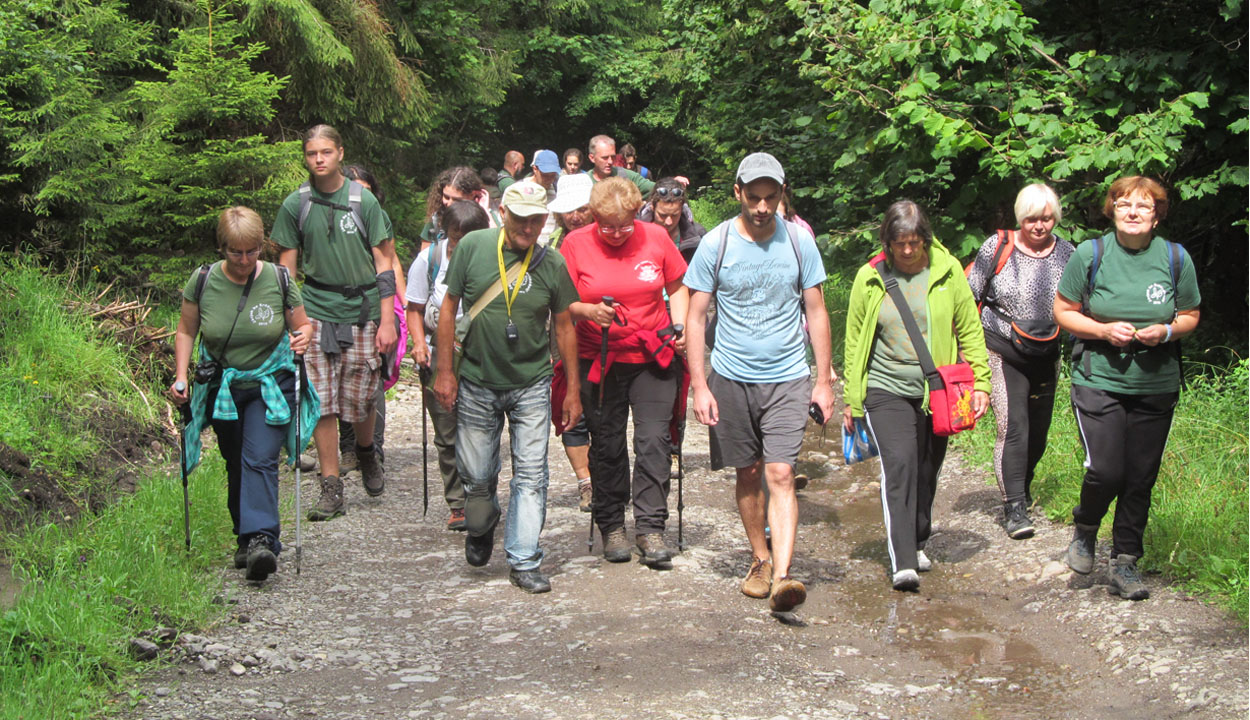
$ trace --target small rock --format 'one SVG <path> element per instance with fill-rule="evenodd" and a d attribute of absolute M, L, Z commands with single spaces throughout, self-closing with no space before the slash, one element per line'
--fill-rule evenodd
<path fill-rule="evenodd" d="M 172 693 L 171 689 L 167 687 L 162 686 L 155 689 L 153 694 L 157 697 L 166 697 Z"/>
<path fill-rule="evenodd" d="M 198 665 L 203 672 L 207 674 L 214 674 L 218 672 L 218 660 L 205 656 L 201 656 L 198 661 Z"/>
<path fill-rule="evenodd" d="M 237 676 L 241 676 L 246 673 L 246 668 L 241 664 L 236 662 L 230 666 L 230 671 L 233 675 Z"/>
<path fill-rule="evenodd" d="M 159 653 L 159 647 L 151 641 L 140 638 L 131 638 L 129 646 L 131 655 L 137 660 L 142 661 L 149 661 L 155 659 Z"/>
<path fill-rule="evenodd" d="M 247 655 L 241 660 L 241 664 L 245 667 L 250 668 L 259 666 L 262 663 L 257 658 L 251 655 Z"/>

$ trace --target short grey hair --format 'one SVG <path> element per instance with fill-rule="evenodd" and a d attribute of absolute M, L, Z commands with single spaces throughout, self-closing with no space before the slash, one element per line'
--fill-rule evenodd
<path fill-rule="evenodd" d="M 612 145 L 615 151 L 616 144 L 614 139 L 609 136 L 602 134 L 591 137 L 588 146 L 588 153 L 592 155 L 594 154 L 596 146 L 603 143 L 607 143 Z"/>
<path fill-rule="evenodd" d="M 1023 188 L 1017 195 L 1014 206 L 1014 212 L 1018 227 L 1022 225 L 1024 220 L 1031 217 L 1038 217 L 1049 212 L 1054 218 L 1057 225 L 1062 219 L 1062 211 L 1059 198 L 1054 190 L 1044 183 L 1033 183 Z"/>

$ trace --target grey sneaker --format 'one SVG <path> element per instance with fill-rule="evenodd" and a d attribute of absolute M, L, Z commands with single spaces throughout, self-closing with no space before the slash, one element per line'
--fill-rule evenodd
<path fill-rule="evenodd" d="M 636 534 L 636 550 L 639 554 L 641 563 L 653 569 L 672 569 L 672 552 L 666 548 L 662 533 Z"/>
<path fill-rule="evenodd" d="M 917 570 L 920 572 L 929 572 L 932 568 L 932 561 L 923 550 L 917 550 Z"/>
<path fill-rule="evenodd" d="M 606 560 L 610 562 L 617 563 L 626 562 L 630 560 L 632 553 L 628 543 L 626 533 L 622 526 L 606 534 L 604 538 L 604 544 L 603 555 Z"/>
<path fill-rule="evenodd" d="M 368 449 L 357 447 L 355 453 L 360 471 L 364 488 L 369 496 L 376 497 L 382 494 L 385 489 L 385 477 L 381 462 L 372 445 Z"/>
<path fill-rule="evenodd" d="M 1069 567 L 1075 572 L 1082 574 L 1088 574 L 1093 570 L 1095 551 L 1095 546 L 1098 529 L 1098 525 L 1091 525 L 1075 524 L 1073 538 L 1067 550 L 1066 561 Z"/>
<path fill-rule="evenodd" d="M 345 503 L 343 493 L 343 484 L 340 476 L 324 476 L 320 478 L 321 492 L 320 496 L 313 508 L 309 510 L 306 517 L 311 521 L 326 521 L 345 514 Z"/>
<path fill-rule="evenodd" d="M 1109 593 L 1131 600 L 1136 601 L 1147 599 L 1150 593 L 1144 584 L 1138 571 L 1136 565 L 1137 558 L 1131 555 L 1121 554 L 1110 559 L 1108 570 L 1109 585 L 1108 589 Z"/>
<path fill-rule="evenodd" d="M 1027 510 L 1026 501 L 1019 501 L 1004 504 L 1005 526 L 1007 534 L 1013 539 L 1025 539 L 1033 536 L 1035 529 Z"/>
<path fill-rule="evenodd" d="M 920 584 L 919 577 L 916 570 L 910 569 L 906 569 L 894 573 L 892 580 L 892 588 L 899 591 L 918 591 Z"/>

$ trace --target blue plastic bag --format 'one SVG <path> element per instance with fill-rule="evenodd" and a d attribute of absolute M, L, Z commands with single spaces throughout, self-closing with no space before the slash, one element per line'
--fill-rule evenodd
<path fill-rule="evenodd" d="M 853 418 L 854 432 L 850 434 L 842 425 L 842 437 L 843 453 L 846 464 L 851 465 L 878 456 L 879 451 L 871 434 L 862 418 Z"/>

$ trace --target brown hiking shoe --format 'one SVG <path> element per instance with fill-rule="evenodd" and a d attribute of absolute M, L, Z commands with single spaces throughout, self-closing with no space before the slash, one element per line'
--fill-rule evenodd
<path fill-rule="evenodd" d="M 465 513 L 462 508 L 451 508 L 447 524 L 447 529 L 451 531 L 466 531 L 466 522 Z"/>
<path fill-rule="evenodd" d="M 772 591 L 770 595 L 770 609 L 775 612 L 789 612 L 806 601 L 806 587 L 798 581 L 786 576 L 772 586 Z"/>
<path fill-rule="evenodd" d="M 320 478 L 321 494 L 316 504 L 307 514 L 307 519 L 311 521 L 326 521 L 345 514 L 345 504 L 343 492 L 343 482 L 339 476 L 324 476 Z"/>
<path fill-rule="evenodd" d="M 373 446 L 367 449 L 357 447 L 355 453 L 360 471 L 364 488 L 367 494 L 372 497 L 380 496 L 385 491 L 385 478 L 382 465 Z"/>
<path fill-rule="evenodd" d="M 665 546 L 663 533 L 636 534 L 636 550 L 639 554 L 641 563 L 653 569 L 672 569 L 672 552 Z"/>
<path fill-rule="evenodd" d="M 630 561 L 632 554 L 623 526 L 611 531 L 604 536 L 604 543 L 603 556 L 608 562 L 618 563 Z"/>
<path fill-rule="evenodd" d="M 578 485 L 579 501 L 579 508 L 581 512 L 591 512 L 592 508 L 593 494 L 591 481 L 588 480 L 584 481 L 579 481 Z"/>
<path fill-rule="evenodd" d="M 754 558 L 751 567 L 741 586 L 741 591 L 747 596 L 760 599 L 769 597 L 771 588 L 772 566 L 769 560 Z"/>

